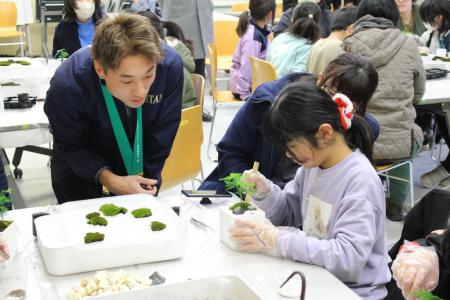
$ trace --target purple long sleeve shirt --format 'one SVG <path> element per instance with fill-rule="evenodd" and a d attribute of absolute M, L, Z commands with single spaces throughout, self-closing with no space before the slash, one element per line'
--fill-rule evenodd
<path fill-rule="evenodd" d="M 250 21 L 246 33 L 241 38 L 234 53 L 232 60 L 232 65 L 230 69 L 230 89 L 233 93 L 240 94 L 241 100 L 245 100 L 251 93 L 251 73 L 250 56 L 254 56 L 261 59 L 265 60 L 270 42 L 267 37 L 271 32 L 260 27 L 251 20 Z"/>
<path fill-rule="evenodd" d="M 383 299 L 387 294 L 384 284 L 390 281 L 391 276 L 389 272 L 385 224 L 385 198 L 382 184 L 375 170 L 368 160 L 360 151 L 356 150 L 337 165 L 327 169 L 316 168 L 310 169 L 299 168 L 294 179 L 285 186 L 284 190 L 273 184 L 267 197 L 255 202 L 257 206 L 266 212 L 266 216 L 276 225 L 289 226 L 290 229 L 279 227 L 276 252 L 283 257 L 324 267 L 342 281 L 363 299 Z M 302 228 L 294 230 L 291 227 Z"/>

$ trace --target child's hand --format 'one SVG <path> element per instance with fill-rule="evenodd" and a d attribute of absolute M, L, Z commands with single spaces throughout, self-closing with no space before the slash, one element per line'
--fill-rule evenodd
<path fill-rule="evenodd" d="M 263 222 L 258 222 L 260 223 L 246 221 L 238 218 L 235 223 L 234 227 L 230 229 L 229 233 L 232 240 L 236 241 L 237 245 L 237 249 L 240 251 L 257 253 L 255 252 L 265 252 L 274 253 L 276 246 L 276 242 L 278 234 L 278 229 L 267 219 Z"/>
<path fill-rule="evenodd" d="M 401 250 L 392 265 L 393 276 L 406 299 L 415 299 L 410 294 L 422 290 L 431 291 L 437 287 L 439 276 L 439 261 L 436 253 L 432 250 L 413 243 L 409 243 Z"/>
<path fill-rule="evenodd" d="M 270 191 L 270 184 L 271 182 L 263 175 L 258 171 L 254 170 L 247 170 L 243 172 L 243 180 L 248 181 L 246 182 L 254 183 L 256 192 L 253 196 L 256 200 L 261 199 L 266 197 Z"/>
<path fill-rule="evenodd" d="M 8 247 L 5 241 L 0 241 L 0 251 L 8 255 L 9 253 Z M 0 263 L 1 263 L 6 260 L 7 260 L 5 256 L 1 254 L 0 255 Z"/>

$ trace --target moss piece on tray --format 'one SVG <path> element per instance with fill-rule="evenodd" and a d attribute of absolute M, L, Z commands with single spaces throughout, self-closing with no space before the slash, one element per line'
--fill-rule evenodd
<path fill-rule="evenodd" d="M 8 66 L 12 63 L 10 61 L 0 61 L 0 66 Z"/>
<path fill-rule="evenodd" d="M 99 241 L 103 241 L 104 239 L 104 234 L 97 232 L 89 232 L 85 234 L 84 241 L 87 245 L 87 243 L 91 243 Z"/>
<path fill-rule="evenodd" d="M 166 227 L 166 225 L 164 223 L 156 221 L 152 221 L 154 222 L 151 222 L 151 230 L 154 231 L 160 231 L 165 229 Z"/>
<path fill-rule="evenodd" d="M 109 204 L 104 204 L 98 209 L 106 216 L 114 216 L 120 213 L 124 214 L 127 213 L 128 210 L 127 209 L 123 207 L 119 207 L 111 203 Z"/>
<path fill-rule="evenodd" d="M 106 226 L 108 223 L 106 219 L 102 217 L 98 216 L 90 218 L 87 222 L 87 224 L 95 225 Z"/>
<path fill-rule="evenodd" d="M 87 218 L 88 220 L 95 217 L 99 217 L 100 215 L 100 213 L 98 212 L 90 212 L 92 213 L 88 213 L 86 216 L 86 220 Z"/>
<path fill-rule="evenodd" d="M 7 229 L 7 227 L 11 224 L 12 224 L 13 221 L 7 220 L 0 220 L 0 232 L 2 232 Z"/>
<path fill-rule="evenodd" d="M 136 218 L 143 218 L 147 217 L 152 216 L 152 212 L 151 209 L 147 208 L 139 208 L 134 210 L 130 213 Z"/>
<path fill-rule="evenodd" d="M 31 65 L 31 63 L 27 61 L 21 60 L 18 60 L 14 61 L 14 63 L 22 65 Z"/>

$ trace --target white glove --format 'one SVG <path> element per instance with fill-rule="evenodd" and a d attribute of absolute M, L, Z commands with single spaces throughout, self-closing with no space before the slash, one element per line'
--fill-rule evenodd
<path fill-rule="evenodd" d="M 422 290 L 431 291 L 435 289 L 438 283 L 439 277 L 439 260 L 436 253 L 428 247 L 423 247 L 415 243 L 406 242 L 397 256 L 392 265 L 393 276 L 396 281 L 398 286 L 402 291 L 403 296 L 408 300 L 416 298 L 410 294 Z"/>
<path fill-rule="evenodd" d="M 0 251 L 1 251 L 6 254 L 9 255 L 9 252 L 8 247 L 5 241 L 0 241 Z M 7 260 L 5 256 L 1 254 L 0 255 L 0 263 L 6 260 Z"/>
<path fill-rule="evenodd" d="M 236 242 L 238 251 L 257 253 L 255 252 L 265 252 L 271 254 L 275 252 L 278 233 L 278 229 L 267 219 L 262 222 L 252 222 L 237 218 L 234 227 L 229 230 L 230 238 Z"/>
<path fill-rule="evenodd" d="M 248 182 L 253 183 L 254 183 L 256 192 L 252 197 L 256 200 L 262 199 L 264 198 L 269 194 L 271 185 L 272 182 L 269 180 L 257 170 L 247 170 L 243 172 L 243 179 Z"/>

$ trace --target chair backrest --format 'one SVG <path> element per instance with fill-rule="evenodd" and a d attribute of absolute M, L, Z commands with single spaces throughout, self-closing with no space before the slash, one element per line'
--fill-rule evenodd
<path fill-rule="evenodd" d="M 14 2 L 7 2 L 1 1 L 0 4 L 0 30 L 9 29 L 9 30 L 14 29 L 12 30 L 16 31 L 17 16 L 17 12 L 16 5 Z"/>
<path fill-rule="evenodd" d="M 211 74 L 209 74 L 210 80 L 211 88 L 213 92 L 217 89 L 216 81 L 217 75 L 217 54 L 216 45 L 213 43 L 209 43 L 208 46 L 208 53 L 209 57 Z"/>
<path fill-rule="evenodd" d="M 275 80 L 277 77 L 275 69 L 271 63 L 257 58 L 251 55 L 250 60 L 251 64 L 252 82 L 252 91 L 255 91 L 257 87 L 263 83 Z"/>
<path fill-rule="evenodd" d="M 161 190 L 167 189 L 174 186 L 179 185 L 188 180 L 195 178 L 201 169 L 201 154 L 202 128 L 202 108 L 199 104 L 182 110 L 182 115 L 179 127 L 169 156 L 166 160 L 162 173 L 162 183 Z"/>
<path fill-rule="evenodd" d="M 239 41 L 239 37 L 236 32 L 236 28 L 238 23 L 238 19 L 234 20 L 218 20 L 214 21 L 214 44 L 216 45 L 217 53 L 218 57 L 223 56 L 232 56 L 234 52 Z"/>
<path fill-rule="evenodd" d="M 197 99 L 195 105 L 199 105 L 203 108 L 204 92 L 205 84 L 205 80 L 203 76 L 199 74 L 192 73 L 191 76 L 195 91 Z"/>

